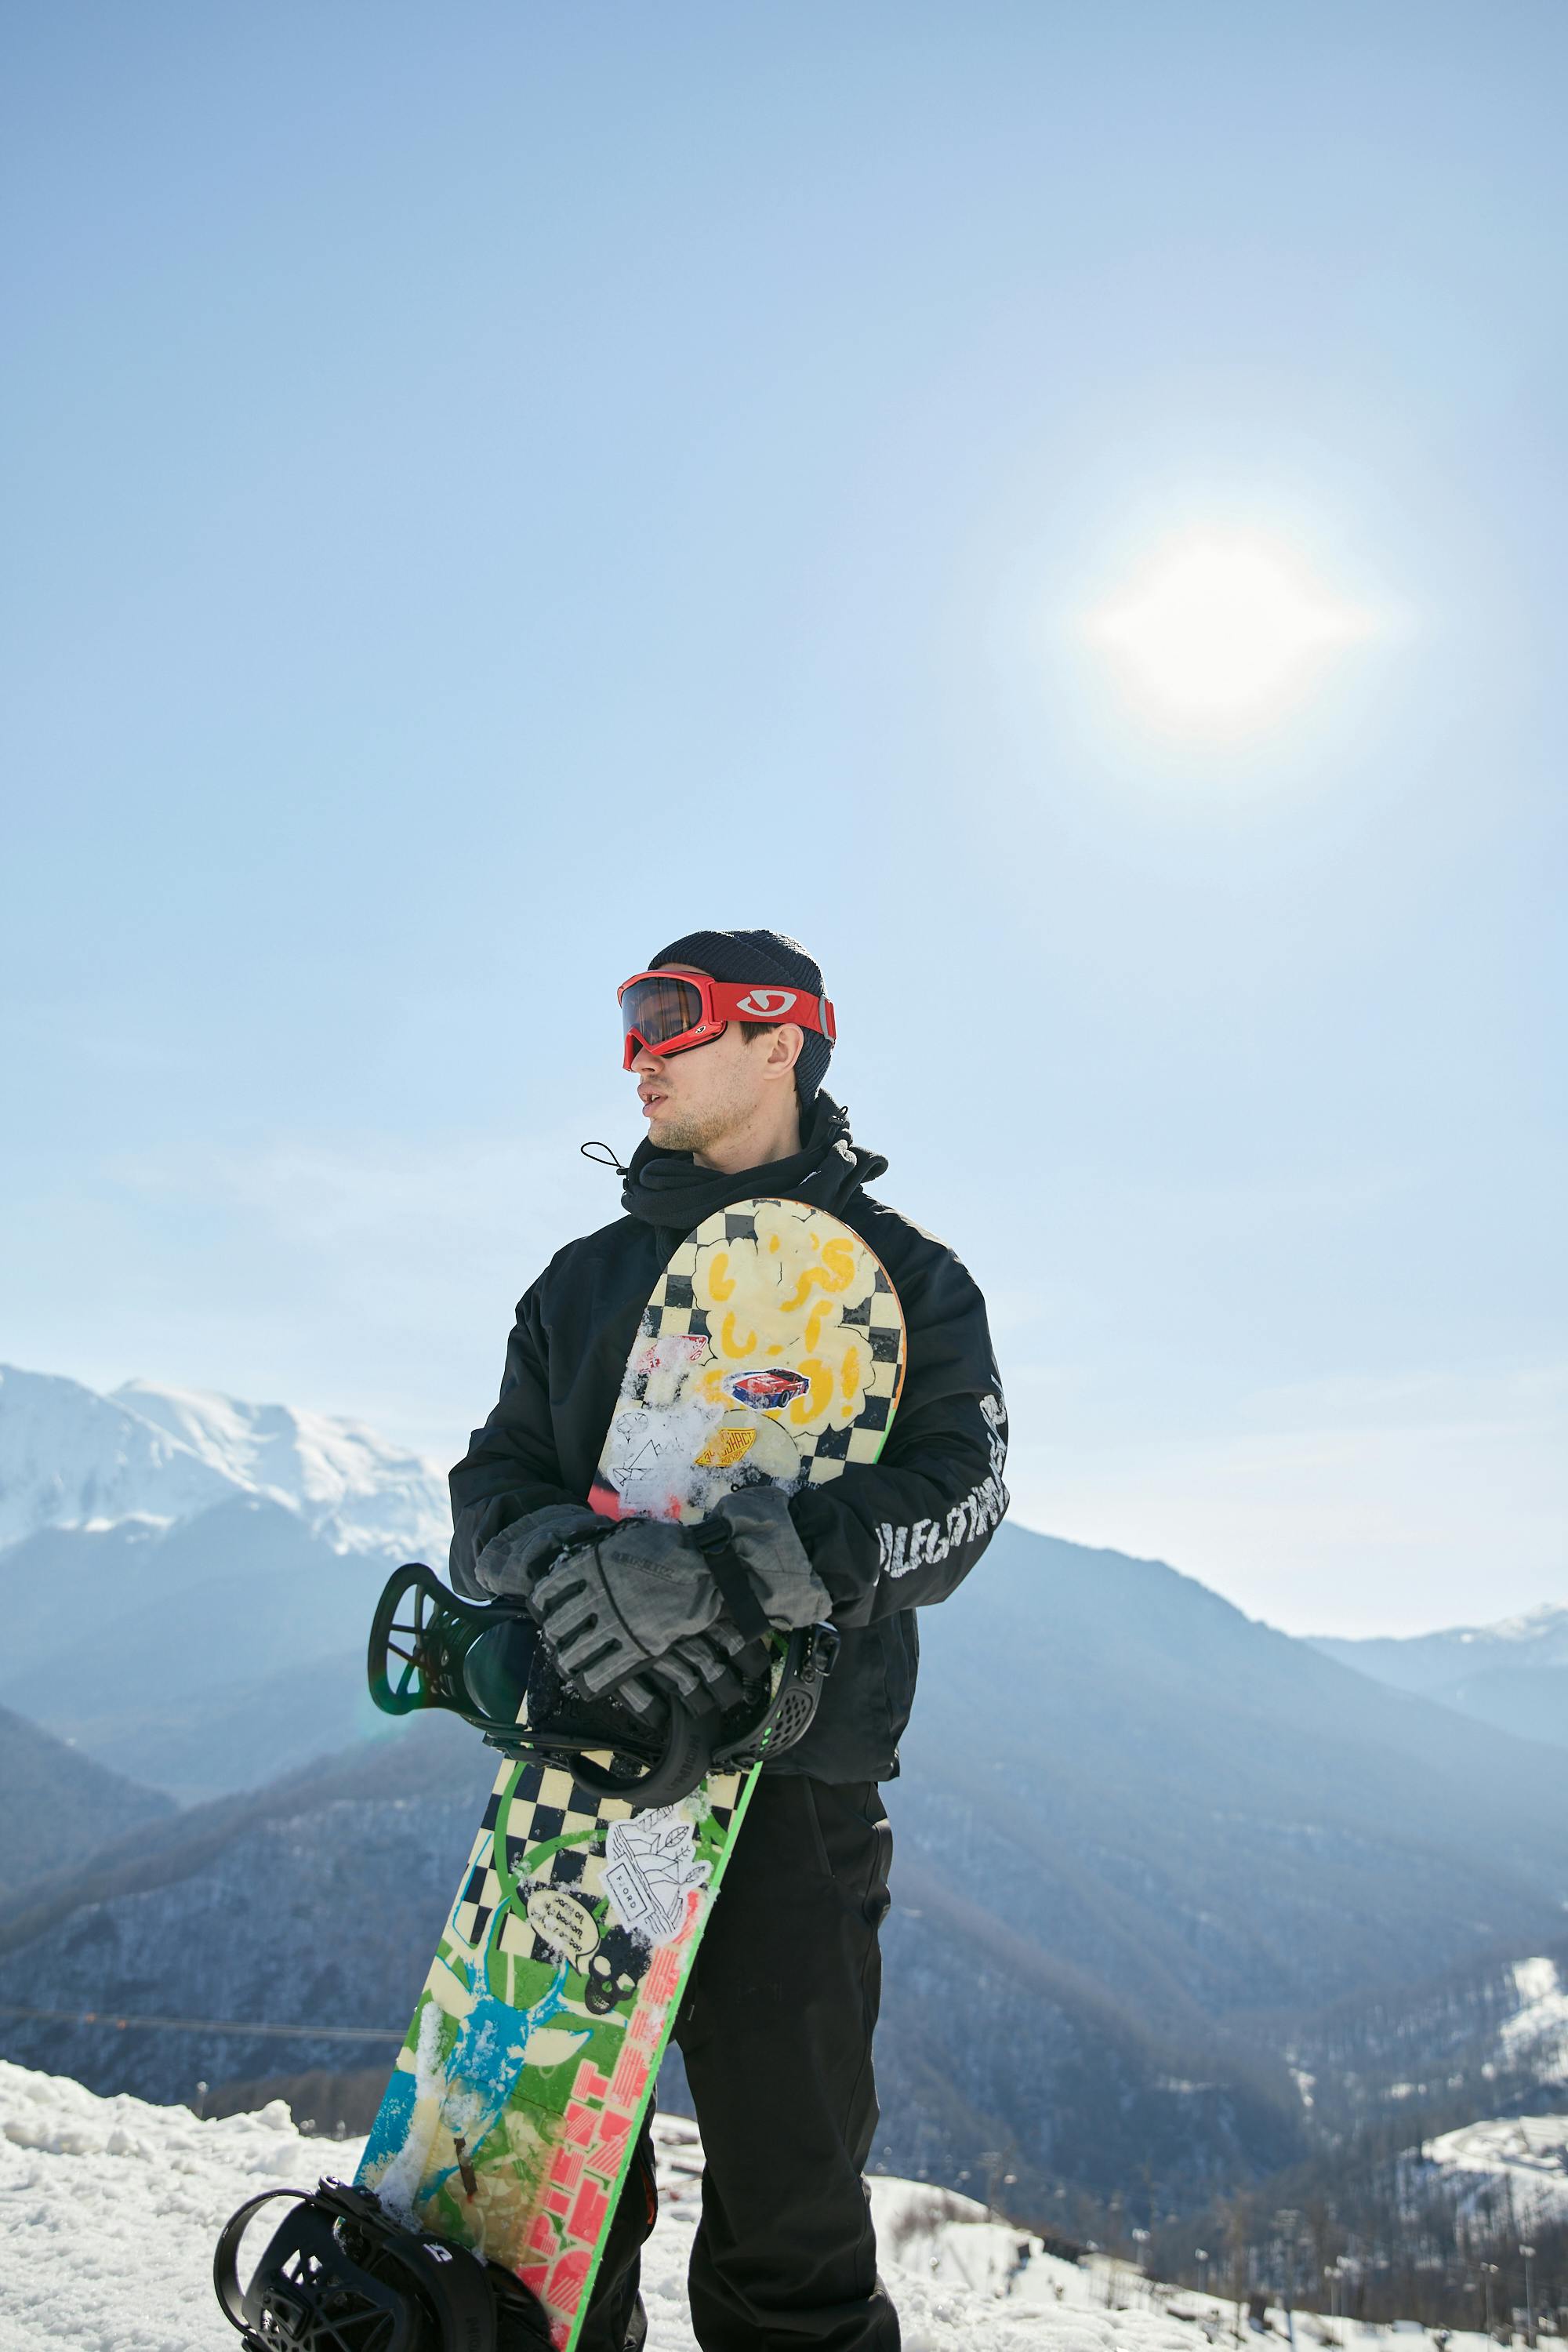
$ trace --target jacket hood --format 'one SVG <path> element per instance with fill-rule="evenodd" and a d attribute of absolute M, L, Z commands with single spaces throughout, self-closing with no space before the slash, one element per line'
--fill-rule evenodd
<path fill-rule="evenodd" d="M 663 1150 L 645 1139 L 635 1152 L 623 1186 L 622 1204 L 627 1213 L 657 1226 L 687 1233 L 734 1201 L 762 1194 L 795 1198 L 837 1213 L 857 1190 L 886 1171 L 887 1159 L 856 1145 L 850 1137 L 847 1112 L 820 1090 L 805 1114 L 801 1152 L 779 1161 L 731 1173 L 697 1166 L 689 1153 Z"/>

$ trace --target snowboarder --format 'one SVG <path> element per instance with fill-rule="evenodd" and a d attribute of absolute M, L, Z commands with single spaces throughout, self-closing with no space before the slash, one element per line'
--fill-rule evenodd
<path fill-rule="evenodd" d="M 673 941 L 620 989 L 626 1068 L 635 1075 L 647 1132 L 624 1174 L 622 1218 L 561 1250 L 518 1305 L 499 1402 L 453 1474 L 452 1585 L 473 1599 L 529 1595 L 564 1674 L 720 1677 L 738 1643 L 692 1527 L 595 1515 L 586 1499 L 644 1300 L 684 1236 L 727 1202 L 763 1193 L 802 1200 L 841 1217 L 877 1254 L 900 1294 L 909 1337 L 905 1388 L 883 1455 L 764 1511 L 734 1545 L 775 1623 L 832 1617 L 843 1646 L 813 1728 L 758 1784 L 676 2025 L 707 2158 L 689 2280 L 692 2326 L 704 2352 L 897 2352 L 898 2317 L 879 2279 L 863 2176 L 877 2120 L 870 2053 L 880 1987 L 879 1928 L 888 1908 L 891 1837 L 877 1784 L 895 1775 L 918 1665 L 915 1609 L 947 1598 L 975 1562 L 1005 1511 L 1005 1413 L 980 1293 L 951 1250 L 865 1192 L 888 1163 L 850 1140 L 847 1114 L 822 1091 L 835 1032 L 819 968 L 796 942 L 773 930 L 700 930 Z M 628 2179 L 581 2340 L 584 2352 L 634 2352 L 646 2341 L 637 2252 L 653 2220 L 650 2161 Z"/>

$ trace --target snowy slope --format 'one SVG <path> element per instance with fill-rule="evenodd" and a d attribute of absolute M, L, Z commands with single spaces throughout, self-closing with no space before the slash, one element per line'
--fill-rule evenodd
<path fill-rule="evenodd" d="M 185 2107 L 96 2096 L 73 2081 L 0 2063 L 0 2352 L 224 2352 L 238 2341 L 218 2315 L 211 2289 L 211 2251 L 220 2227 L 238 2204 L 268 2187 L 311 2186 L 321 2175 L 351 2176 L 363 2143 L 302 2135 L 280 2101 L 254 2113 L 203 2123 Z M 1230 2340 L 1234 2306 L 1168 2288 L 1104 2257 L 1081 2269 L 1044 2252 L 1038 2241 L 992 2219 L 979 2203 L 914 2182 L 880 2177 L 869 2182 L 883 2275 L 900 2310 L 906 2352 L 1202 2352 Z M 696 2352 L 683 2284 L 699 2205 L 702 2152 L 693 2123 L 663 2116 L 655 2122 L 661 2211 L 643 2262 L 650 2352 Z M 1373 2352 L 1389 2340 L 1387 2329 L 1342 2321 L 1331 2332 L 1308 2313 L 1296 2318 L 1299 2344 Z M 1491 2352 L 1482 2336 L 1454 2334 L 1448 2352 Z M 265 2240 L 259 2226 L 246 2242 L 244 2273 Z M 1285 2337 L 1284 2315 L 1271 2310 L 1267 2342 Z"/>
<path fill-rule="evenodd" d="M 102 1525 L 138 1517 L 166 1522 L 190 1517 L 233 1494 L 234 1481 L 155 1425 L 73 1381 L 0 1367 L 0 1544 L 8 1544 L 46 1527 Z"/>
<path fill-rule="evenodd" d="M 1561 2115 L 1521 2116 L 1479 2121 L 1443 2135 L 1429 2143 L 1427 2169 L 1434 2169 L 1461 2189 L 1464 2210 L 1482 2213 L 1503 2209 L 1502 2199 L 1522 2230 L 1568 2219 L 1568 2116 Z"/>
<path fill-rule="evenodd" d="M 1502 2026 L 1500 2037 L 1504 2055 L 1510 2063 L 1529 2064 L 1538 2083 L 1568 2084 L 1568 1986 L 1557 1963 L 1548 1958 L 1539 1956 L 1514 1964 L 1513 1974 L 1521 2004 L 1518 2011 Z"/>
<path fill-rule="evenodd" d="M 1482 2117 L 1430 2139 L 1421 2156 L 1405 2159 L 1412 2186 L 1436 2175 L 1447 2188 L 1457 2192 L 1461 2211 L 1485 2218 L 1511 2210 L 1521 2230 L 1568 2219 L 1568 2115 L 1558 2113 Z M 1540 1955 L 1512 1963 L 1510 1969 L 1519 2006 L 1499 2026 L 1493 2049 L 1502 2068 L 1525 2068 L 1549 2097 L 1568 2084 L 1568 1987 L 1558 1961 Z M 1498 2070 L 1489 2064 L 1481 2071 L 1489 2077 Z"/>
<path fill-rule="evenodd" d="M 94 2095 L 74 2082 L 0 2063 L 0 2352 L 223 2352 L 238 2342 L 216 2309 L 210 2280 L 213 2241 L 237 2205 L 269 2186 L 311 2185 L 321 2173 L 351 2174 L 361 2144 L 301 2137 L 280 2101 L 251 2115 L 199 2122 L 188 2109 Z M 905 2352 L 1205 2352 L 1199 2326 L 1152 2309 L 1107 2311 L 1102 2284 L 986 2219 L 983 2209 L 904 2181 L 872 2183 L 886 2277 L 902 2315 Z M 643 2265 L 651 2352 L 696 2352 L 683 2292 L 701 2160 L 694 2126 L 676 2117 L 658 2121 L 662 2215 Z M 1030 2243 L 1029 2259 L 1018 2269 L 1020 2243 Z"/>
<path fill-rule="evenodd" d="M 47 1528 L 98 1528 L 136 1518 L 165 1526 L 186 1520 L 238 1494 L 283 1503 L 341 1551 L 395 1551 L 411 1558 L 444 1548 L 448 1524 L 445 1478 L 432 1462 L 383 1442 L 360 1423 L 275 1405 L 260 1405 L 135 1381 L 106 1397 L 71 1380 L 0 1367 L 0 1548 Z"/>
<path fill-rule="evenodd" d="M 239 1486 L 279 1500 L 299 1510 L 313 1527 L 336 1530 L 345 1549 L 405 1549 L 410 1542 L 443 1545 L 447 1531 L 447 1481 L 432 1462 L 389 1446 L 362 1423 L 279 1405 L 250 1404 L 222 1397 L 133 1381 L 114 1391 L 109 1400 L 163 1431 Z"/>

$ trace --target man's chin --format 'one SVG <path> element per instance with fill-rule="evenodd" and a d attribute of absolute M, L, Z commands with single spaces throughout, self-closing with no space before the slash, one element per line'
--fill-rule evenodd
<path fill-rule="evenodd" d="M 647 1127 L 647 1139 L 656 1148 L 669 1151 L 701 1154 L 728 1131 L 722 1119 L 703 1119 L 688 1116 L 649 1119 Z"/>

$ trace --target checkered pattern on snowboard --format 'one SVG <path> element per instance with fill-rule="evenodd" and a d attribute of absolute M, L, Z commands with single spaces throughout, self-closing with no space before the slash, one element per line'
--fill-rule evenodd
<path fill-rule="evenodd" d="M 570 1865 L 563 1871 L 551 1868 L 552 1882 L 568 1884 L 581 1875 L 589 1839 L 602 1835 L 603 1825 L 611 1818 L 626 1816 L 627 1808 L 579 1787 L 565 1769 L 536 1762 L 524 1765 L 509 1810 L 506 1861 L 515 1876 L 528 1850 L 568 1834 L 582 1837 L 585 1843 L 562 1849 L 553 1861 Z M 482 1943 L 495 1911 L 504 1899 L 499 1876 L 493 1865 L 493 1836 L 499 1804 L 493 1797 L 486 1816 L 486 1832 L 479 1842 L 462 1895 L 453 1913 L 453 1926 L 465 1941 L 476 1948 Z M 501 1925 L 499 1948 L 515 1958 L 552 1961 L 557 1956 L 515 1912 Z"/>
<path fill-rule="evenodd" d="M 888 1276 L 879 1263 L 875 1267 L 873 1293 L 858 1307 L 844 1309 L 840 1319 L 847 1326 L 864 1326 L 872 1369 L 861 1412 L 847 1432 L 823 1432 L 810 1449 L 814 1460 L 874 1463 L 879 1456 L 901 1385 L 906 1332 L 900 1306 Z"/>
<path fill-rule="evenodd" d="M 515 1881 L 523 1879 L 528 1853 L 554 1840 L 574 1836 L 579 1842 L 561 1846 L 533 1881 L 595 1895 L 604 1854 L 604 1832 L 611 1820 L 630 1818 L 631 1807 L 622 1800 L 599 1796 L 577 1784 L 563 1768 L 534 1762 L 522 1765 L 508 1808 L 506 1864 Z M 493 1837 L 499 1820 L 499 1793 L 492 1794 L 462 1892 L 450 1918 L 454 1931 L 469 1948 L 479 1948 L 505 1896 L 493 1858 Z M 560 1952 L 538 1935 L 528 1920 L 514 1910 L 502 1922 L 496 1940 L 499 1950 L 513 1958 L 556 1965 Z M 727 1838 L 739 1790 L 739 1775 L 729 1773 L 711 1777 L 706 1786 L 705 1811 Z"/>
<path fill-rule="evenodd" d="M 901 1386 L 905 1340 L 903 1313 L 890 1280 L 866 1244 L 851 1234 L 857 1253 L 872 1262 L 873 1289 L 858 1305 L 839 1310 L 843 1326 L 864 1328 L 871 1370 L 858 1418 L 848 1426 L 814 1430 L 789 1423 L 789 1433 L 803 1464 L 806 1483 L 820 1483 L 837 1475 L 846 1463 L 874 1463 L 879 1455 Z M 689 1236 L 673 1255 L 642 1315 L 641 1333 L 648 1340 L 666 1336 L 710 1336 L 707 1312 L 695 1304 L 695 1280 L 700 1250 L 721 1237 L 727 1243 L 758 1238 L 755 1209 L 743 1203 L 716 1214 Z M 839 1224 L 824 1212 L 810 1213 L 826 1223 Z"/>

